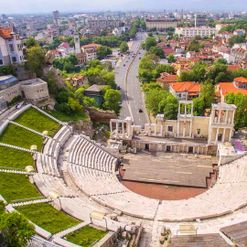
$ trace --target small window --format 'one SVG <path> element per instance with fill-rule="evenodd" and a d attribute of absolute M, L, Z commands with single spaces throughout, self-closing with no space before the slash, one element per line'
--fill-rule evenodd
<path fill-rule="evenodd" d="M 173 126 L 168 126 L 168 132 L 173 132 Z"/>
<path fill-rule="evenodd" d="M 197 134 L 200 135 L 201 131 L 201 129 L 197 129 Z"/>
<path fill-rule="evenodd" d="M 4 60 L 0 59 L 0 65 L 3 65 L 3 61 Z"/>
<path fill-rule="evenodd" d="M 12 61 L 15 63 L 17 61 L 16 57 L 12 57 Z"/>

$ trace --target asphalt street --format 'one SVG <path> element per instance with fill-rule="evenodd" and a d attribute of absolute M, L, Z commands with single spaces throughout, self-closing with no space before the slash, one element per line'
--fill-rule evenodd
<path fill-rule="evenodd" d="M 141 45 L 142 41 L 146 39 L 146 33 L 138 33 L 136 39 L 132 41 L 132 44 L 130 48 L 130 54 L 123 57 L 121 61 L 119 61 L 116 67 L 115 72 L 115 76 L 117 85 L 121 88 L 122 100 L 122 106 L 121 111 L 119 117 L 120 119 L 124 119 L 129 116 L 131 117 L 136 125 L 140 125 L 143 127 L 145 123 L 149 122 L 148 116 L 146 110 L 140 83 L 138 77 L 138 69 L 140 61 L 145 52 L 141 49 Z"/>

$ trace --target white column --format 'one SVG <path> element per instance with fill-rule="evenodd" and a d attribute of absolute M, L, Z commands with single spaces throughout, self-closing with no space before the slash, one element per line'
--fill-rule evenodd
<path fill-rule="evenodd" d="M 233 133 L 232 134 L 233 130 L 234 129 L 230 129 L 229 137 L 229 141 L 230 143 Z"/>
<path fill-rule="evenodd" d="M 162 138 L 163 134 L 163 125 L 161 123 L 161 131 L 160 135 Z"/>
<path fill-rule="evenodd" d="M 118 137 L 119 135 L 119 123 L 117 119 L 116 124 L 116 131 Z"/>
<path fill-rule="evenodd" d="M 217 111 L 219 112 L 218 115 L 218 123 L 220 123 L 221 115 L 221 110 Z"/>
<path fill-rule="evenodd" d="M 229 120 L 228 122 L 228 118 L 229 110 L 226 110 L 225 123 L 226 124 L 228 124 Z"/>
<path fill-rule="evenodd" d="M 113 124 L 111 119 L 110 122 L 110 131 L 112 134 L 112 124 Z"/>
<path fill-rule="evenodd" d="M 177 125 L 177 133 L 176 137 L 179 137 L 179 126 L 180 122 L 178 118 Z"/>
<path fill-rule="evenodd" d="M 224 128 L 223 131 L 222 141 L 224 144 L 225 140 L 225 134 L 226 128 Z"/>
<path fill-rule="evenodd" d="M 231 124 L 234 124 L 234 121 L 235 111 L 232 111 L 232 117 Z"/>
<path fill-rule="evenodd" d="M 190 122 L 190 137 L 192 137 L 192 119 Z"/>
<path fill-rule="evenodd" d="M 185 137 L 186 126 L 187 125 L 183 123 L 183 137 Z"/>
<path fill-rule="evenodd" d="M 217 128 L 215 140 L 215 143 L 217 143 L 218 139 L 219 128 Z"/>

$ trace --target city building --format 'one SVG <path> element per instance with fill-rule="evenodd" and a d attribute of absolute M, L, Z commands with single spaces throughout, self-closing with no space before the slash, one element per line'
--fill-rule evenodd
<path fill-rule="evenodd" d="M 177 75 L 173 75 L 166 72 L 162 72 L 164 73 L 161 73 L 159 79 L 158 77 L 157 82 L 164 88 L 168 88 L 170 83 L 174 83 L 178 81 L 178 77 Z"/>
<path fill-rule="evenodd" d="M 95 100 L 95 102 L 97 106 L 101 106 L 103 102 L 102 90 L 98 85 L 94 84 L 88 88 L 84 91 L 85 96 L 89 97 Z"/>
<path fill-rule="evenodd" d="M 208 27 L 204 26 L 202 27 L 177 27 L 175 30 L 175 34 L 180 35 L 178 36 L 189 37 L 193 37 L 197 36 L 204 37 L 209 37 L 216 34 L 216 29 L 212 27 Z"/>
<path fill-rule="evenodd" d="M 98 44 L 92 43 L 91 44 L 85 45 L 81 47 L 82 52 L 85 53 L 86 57 L 86 61 L 90 61 L 96 59 L 97 57 L 97 49 L 99 46 Z"/>
<path fill-rule="evenodd" d="M 121 21 L 119 19 L 111 18 L 96 18 L 92 19 L 89 19 L 88 22 L 88 27 L 91 31 L 95 31 L 95 32 L 104 30 L 109 29 L 118 28 L 120 25 Z"/>
<path fill-rule="evenodd" d="M 13 28 L 9 27 L 0 27 L 0 66 L 3 66 L 11 64 L 18 64 L 22 63 L 24 58 L 23 55 L 23 49 L 19 35 L 14 32 Z"/>
<path fill-rule="evenodd" d="M 207 16 L 203 14 L 195 14 L 194 21 L 194 26 L 197 27 L 205 26 L 207 21 Z"/>
<path fill-rule="evenodd" d="M 189 100 L 199 96 L 200 94 L 201 86 L 200 84 L 195 82 L 188 81 L 186 82 L 179 82 L 169 83 L 169 91 L 176 97 L 180 100 Z"/>
<path fill-rule="evenodd" d="M 176 28 L 178 24 L 178 21 L 175 19 L 146 19 L 146 24 L 147 30 L 154 30 L 152 29 L 161 30 L 159 31 L 165 30 L 169 28 Z"/>
<path fill-rule="evenodd" d="M 224 102 L 225 96 L 230 93 L 231 93 L 235 94 L 240 93 L 244 95 L 247 95 L 247 78 L 243 77 L 236 77 L 233 82 L 221 82 L 216 86 L 216 90 L 220 96 L 221 102 Z"/>
<path fill-rule="evenodd" d="M 47 83 L 39 78 L 32 79 L 23 81 L 18 81 L 17 78 L 11 75 L 6 75 L 8 76 L 1 76 L 0 79 L 0 101 L 2 102 L 9 103 L 14 99 L 18 97 L 21 97 L 34 104 L 38 104 L 45 101 L 50 98 L 49 97 L 49 93 Z"/>
<path fill-rule="evenodd" d="M 53 12 L 53 20 L 55 25 L 58 26 L 59 24 L 59 22 L 60 14 L 58 10 L 54 11 Z"/>

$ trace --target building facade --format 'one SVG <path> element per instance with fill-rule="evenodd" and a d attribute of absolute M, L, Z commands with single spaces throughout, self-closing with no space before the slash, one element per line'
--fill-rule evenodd
<path fill-rule="evenodd" d="M 23 49 L 19 35 L 14 32 L 13 28 L 7 27 L 2 28 L 4 27 L 0 28 L 0 66 L 5 66 L 11 64 L 18 64 L 22 63 L 24 59 L 23 54 Z"/>
<path fill-rule="evenodd" d="M 1 102 L 10 103 L 13 99 L 17 97 L 21 97 L 34 104 L 37 104 L 43 101 L 45 101 L 49 99 L 49 94 L 48 87 L 46 82 L 38 78 L 28 80 L 19 82 L 14 76 L 2 76 L 4 77 L 0 77 L 0 98 Z"/>
<path fill-rule="evenodd" d="M 236 106 L 231 104 L 221 103 L 212 105 L 211 114 L 210 116 L 194 116 L 193 111 L 193 101 L 185 101 L 181 100 L 179 103 L 178 115 L 176 120 L 165 120 L 163 114 L 158 114 L 154 123 L 146 123 L 143 131 L 140 126 L 133 125 L 132 120 L 129 118 L 125 120 L 111 120 L 110 124 L 111 134 L 111 138 L 115 140 L 129 140 L 127 141 L 135 140 L 134 136 L 138 136 L 137 140 L 144 139 L 147 143 L 149 138 L 152 143 L 152 138 L 159 138 L 158 142 L 166 139 L 166 142 L 171 142 L 170 137 L 174 142 L 174 146 L 178 142 L 179 139 L 190 140 L 195 146 L 199 143 L 206 147 L 209 145 L 216 145 L 220 143 L 230 142 L 234 131 L 234 121 Z M 193 152 L 197 149 L 193 148 Z M 207 153 L 205 148 L 204 153 Z"/>
<path fill-rule="evenodd" d="M 176 28 L 178 24 L 178 21 L 175 19 L 146 19 L 146 24 L 147 30 L 151 30 L 153 29 L 160 30 L 164 30 L 170 28 Z"/>
<path fill-rule="evenodd" d="M 216 34 L 216 30 L 215 28 L 203 26 L 204 27 L 179 27 L 175 29 L 175 34 L 180 35 L 178 36 L 189 37 L 193 37 L 197 36 L 204 37 L 208 37 Z"/>

